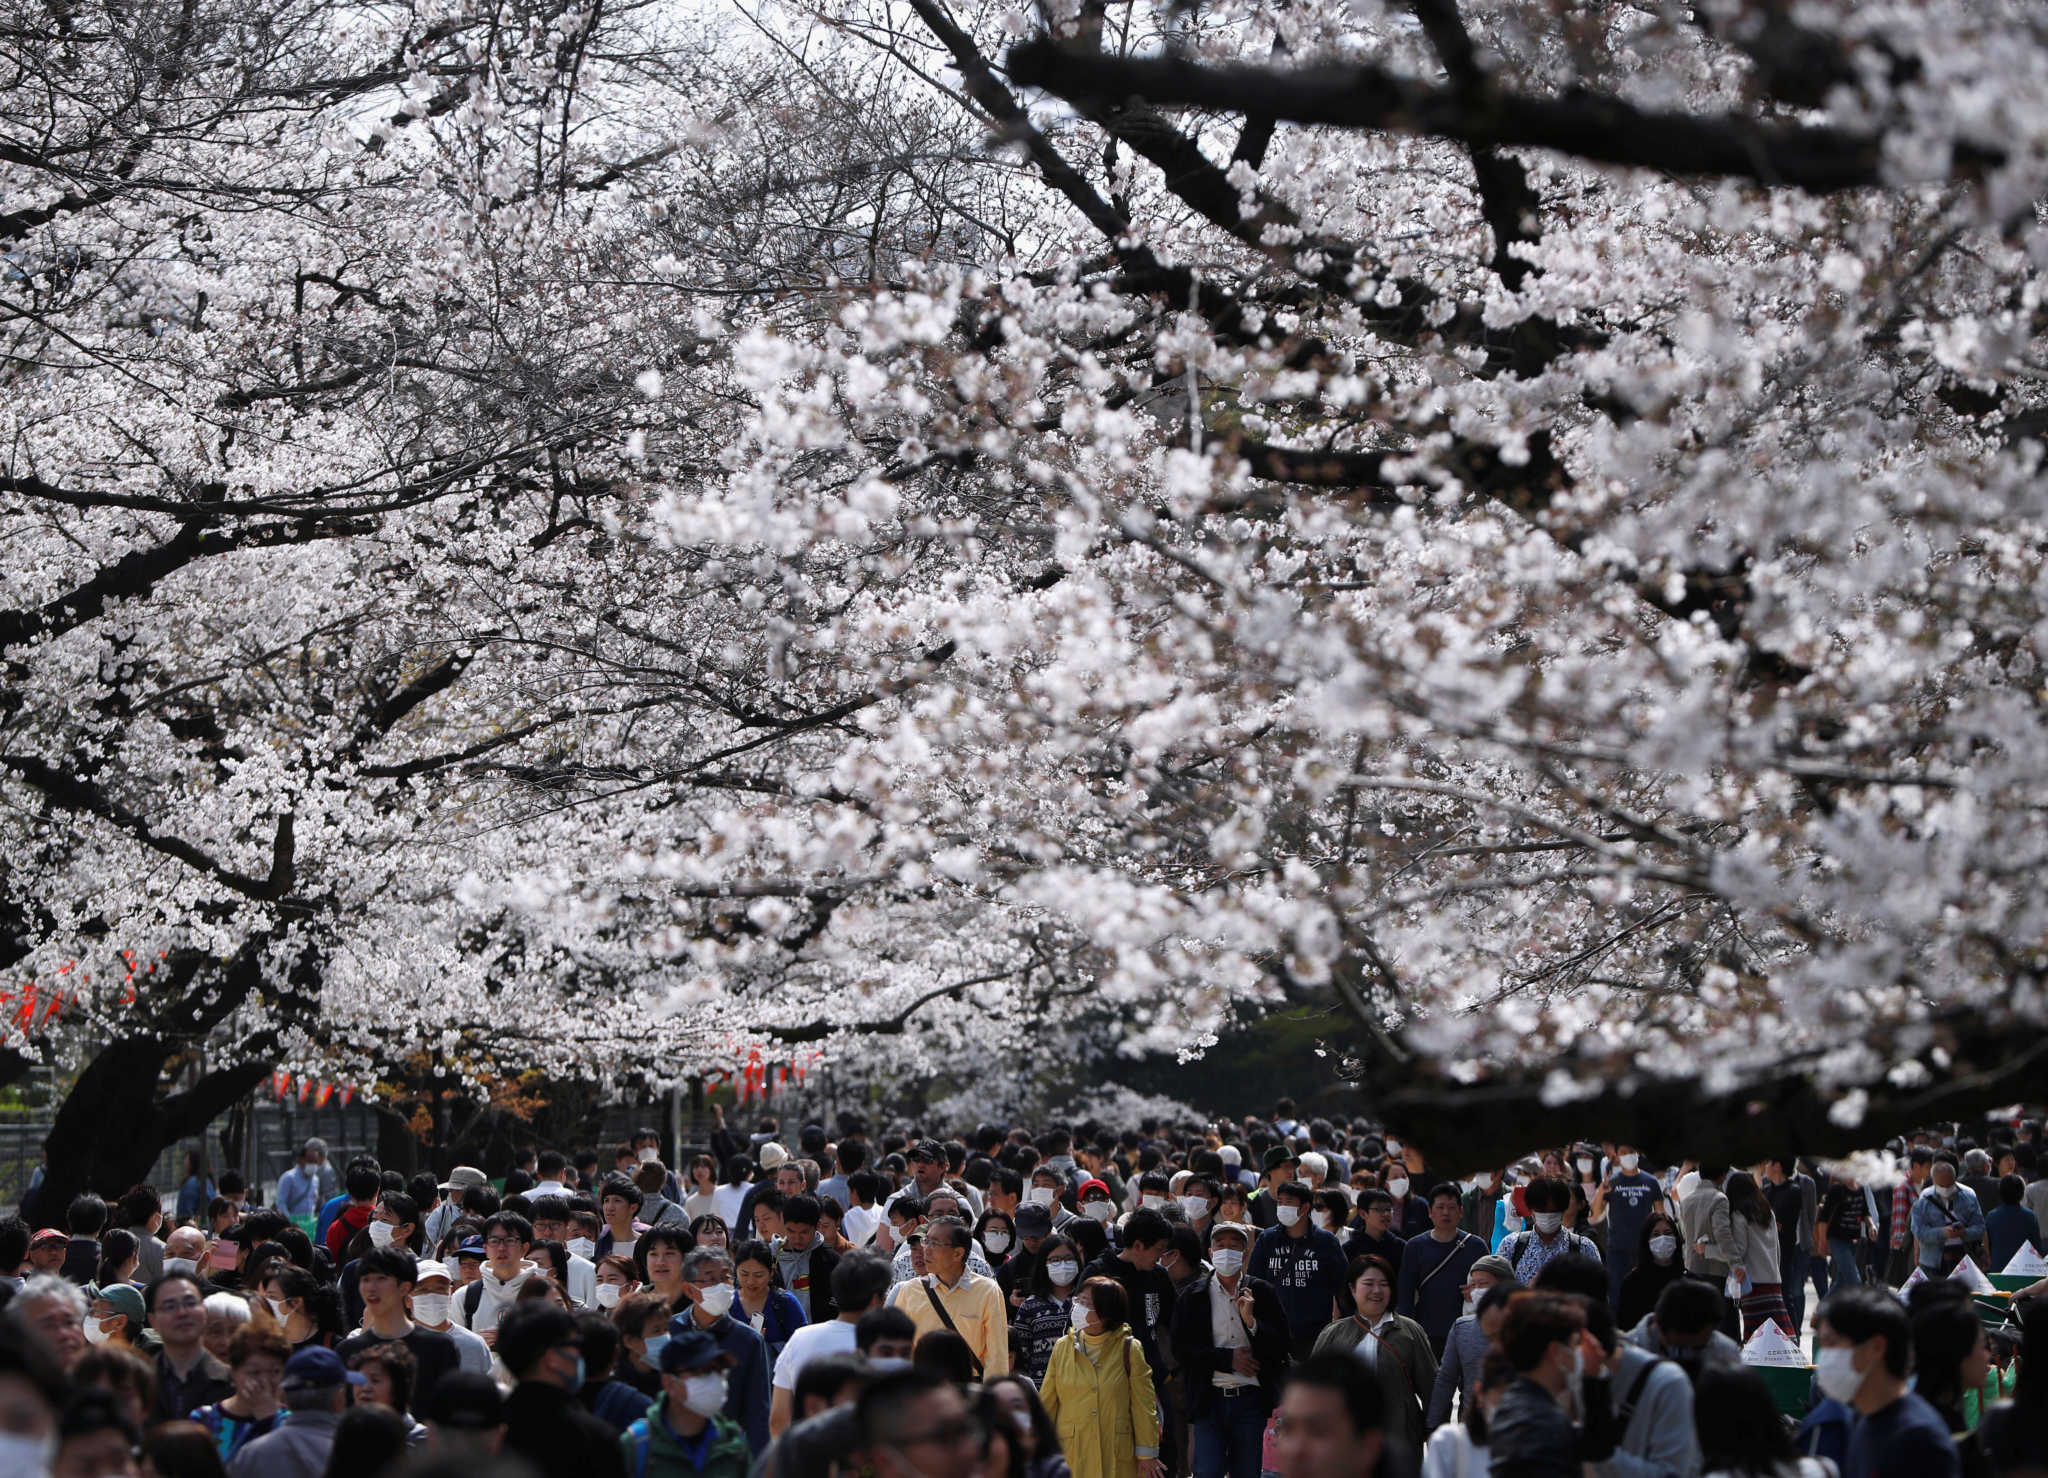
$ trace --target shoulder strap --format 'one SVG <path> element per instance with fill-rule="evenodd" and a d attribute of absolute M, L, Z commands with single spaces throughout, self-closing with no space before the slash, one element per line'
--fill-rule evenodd
<path fill-rule="evenodd" d="M 1453 1243 L 1443 1258 L 1426 1274 L 1418 1281 L 1415 1291 L 1417 1295 L 1453 1260 L 1465 1241 L 1471 1239 L 1471 1234 L 1461 1231 L 1459 1240 Z"/>
<path fill-rule="evenodd" d="M 946 1329 L 956 1335 L 961 1335 L 953 1319 L 938 1295 L 933 1275 L 928 1274 L 920 1281 L 928 1301 Z M 975 1376 L 978 1380 L 983 1372 L 983 1362 L 969 1342 L 968 1348 Z"/>
<path fill-rule="evenodd" d="M 464 1312 L 466 1320 L 473 1320 L 481 1304 L 483 1293 L 483 1285 L 480 1277 L 464 1290 Z"/>
<path fill-rule="evenodd" d="M 1660 1365 L 1666 1362 L 1661 1358 L 1653 1358 L 1640 1372 L 1631 1385 L 1624 1400 L 1614 1416 L 1614 1428 L 1617 1441 L 1625 1430 L 1640 1397 L 1653 1371 Z"/>
<path fill-rule="evenodd" d="M 630 1431 L 633 1441 L 633 1478 L 646 1478 L 651 1454 L 651 1428 L 645 1418 L 635 1422 Z"/>

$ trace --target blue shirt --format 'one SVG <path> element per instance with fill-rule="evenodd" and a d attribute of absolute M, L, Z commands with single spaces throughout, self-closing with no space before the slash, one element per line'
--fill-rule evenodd
<path fill-rule="evenodd" d="M 1287 1228 L 1276 1226 L 1260 1234 L 1246 1262 L 1245 1273 L 1274 1285 L 1286 1314 L 1290 1335 L 1297 1340 L 1312 1336 L 1333 1320 L 1334 1302 L 1345 1294 L 1347 1260 L 1343 1247 L 1331 1233 L 1312 1227 L 1301 1236 L 1290 1236 Z"/>
<path fill-rule="evenodd" d="M 1639 1171 L 1615 1175 L 1610 1183 L 1606 1198 L 1609 1258 L 1631 1265 L 1640 1244 L 1641 1230 L 1664 1193 L 1661 1183 L 1653 1176 Z"/>
<path fill-rule="evenodd" d="M 2001 1205 L 1986 1216 L 1989 1271 L 2000 1271 L 2024 1243 L 2031 1242 L 2037 1251 L 2041 1250 L 2042 1233 L 2038 1219 L 2023 1205 Z"/>
<path fill-rule="evenodd" d="M 1440 1350 L 1452 1326 L 1463 1313 L 1462 1286 L 1473 1264 L 1486 1253 L 1485 1244 L 1476 1236 L 1460 1231 L 1450 1243 L 1439 1242 L 1429 1231 L 1409 1240 L 1398 1268 L 1395 1311 L 1420 1322 L 1435 1348 Z"/>
<path fill-rule="evenodd" d="M 1945 1424 L 1928 1401 L 1909 1391 L 1890 1405 L 1862 1419 L 1850 1437 L 1841 1478 L 1961 1478 L 1960 1458 Z"/>

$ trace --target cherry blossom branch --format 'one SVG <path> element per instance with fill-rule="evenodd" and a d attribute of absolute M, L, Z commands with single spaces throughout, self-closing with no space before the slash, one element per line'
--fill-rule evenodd
<path fill-rule="evenodd" d="M 1617 97 L 1582 91 L 1551 98 L 1495 91 L 1481 105 L 1454 89 L 1423 84 L 1372 65 L 1321 65 L 1285 70 L 1243 65 L 1211 66 L 1171 57 L 1113 58 L 1039 37 L 1011 50 L 1005 67 L 1014 81 L 1085 105 L 1139 97 L 1159 106 L 1192 106 L 1274 117 L 1289 122 L 1400 132 L 1490 148 L 1521 147 L 1549 149 L 1599 163 L 1651 169 L 1682 176 L 1721 176 L 1826 193 L 1885 185 L 1882 135 L 1816 125 L 1763 122 L 1734 114 L 1704 115 L 1645 109 Z M 1949 178 L 1976 179 L 2006 163 L 2000 147 L 1958 140 Z"/>

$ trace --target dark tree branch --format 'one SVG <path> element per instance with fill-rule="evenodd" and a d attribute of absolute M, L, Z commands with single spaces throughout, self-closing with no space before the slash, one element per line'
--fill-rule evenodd
<path fill-rule="evenodd" d="M 1248 66 L 1206 66 L 1171 57 L 1120 59 L 1069 47 L 1043 37 L 1019 45 L 1007 58 L 1012 79 L 1086 106 L 1114 105 L 1136 96 L 1160 106 L 1191 106 L 1275 117 L 1298 123 L 1402 132 L 1483 147 L 1540 147 L 1599 163 L 1652 169 L 1680 176 L 1720 176 L 1823 193 L 1883 185 L 1883 135 L 1814 125 L 1769 123 L 1734 115 L 1696 115 L 1642 108 L 1615 97 L 1582 91 L 1549 98 L 1492 91 L 1481 103 L 1453 89 L 1424 84 L 1369 65 L 1324 65 L 1285 70 Z M 1958 141 L 1953 152 L 1951 178 L 1974 180 L 2001 166 L 2008 155 L 1997 146 Z"/>

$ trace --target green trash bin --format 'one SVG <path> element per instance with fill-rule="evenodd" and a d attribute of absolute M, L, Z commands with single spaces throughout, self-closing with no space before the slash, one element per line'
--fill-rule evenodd
<path fill-rule="evenodd" d="M 1779 1366 L 1749 1365 L 1745 1367 L 1759 1375 L 1770 1390 L 1774 1403 L 1781 1414 L 1795 1420 L 1802 1418 L 1809 1408 L 1809 1398 L 1814 1370 L 1812 1366 Z"/>
<path fill-rule="evenodd" d="M 1995 1289 L 2002 1292 L 2015 1293 L 2042 1280 L 2034 1275 L 1989 1274 L 1989 1279 Z"/>

